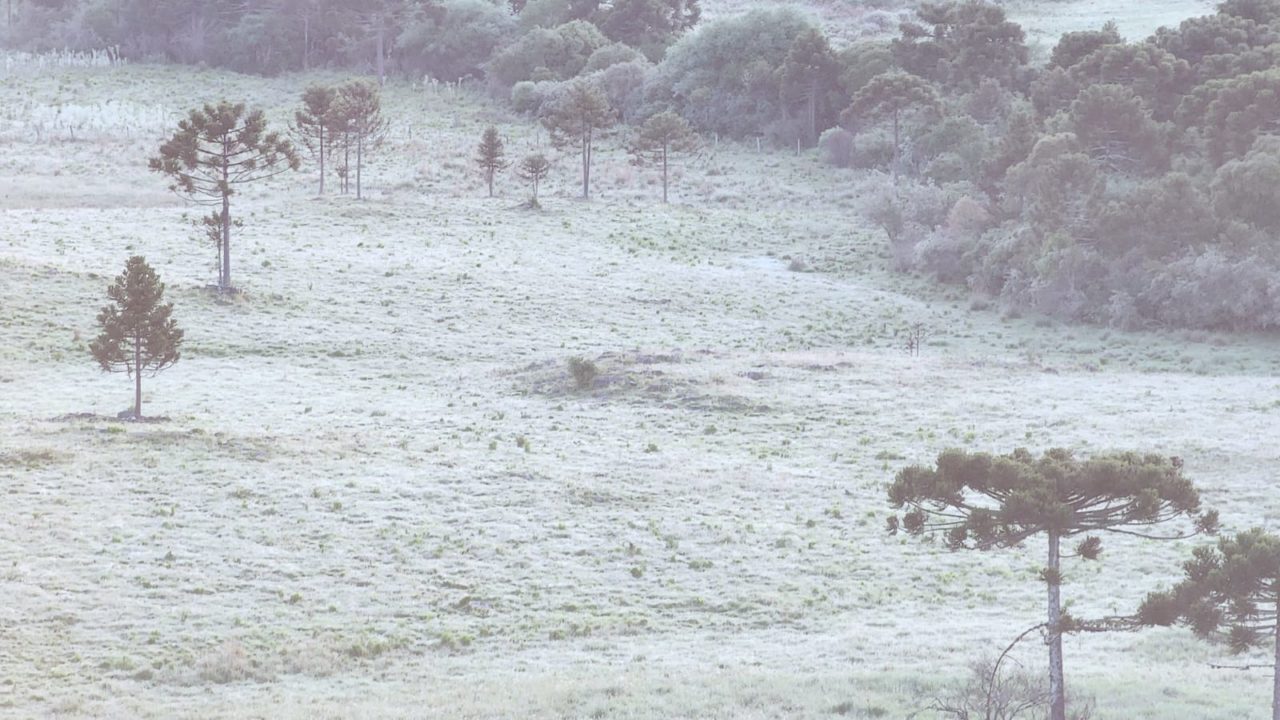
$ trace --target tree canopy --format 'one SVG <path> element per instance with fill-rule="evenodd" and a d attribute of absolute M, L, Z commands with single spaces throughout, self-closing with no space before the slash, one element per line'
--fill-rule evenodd
<path fill-rule="evenodd" d="M 889 490 L 890 503 L 905 512 L 888 520 L 890 533 L 903 529 L 911 535 L 938 535 L 951 550 L 1017 547 L 1035 536 L 1045 536 L 1048 560 L 1042 575 L 1048 590 L 1045 630 L 1049 647 L 1049 672 L 1051 720 L 1066 720 L 1066 698 L 1063 669 L 1062 635 L 1077 628 L 1076 621 L 1061 610 L 1061 541 L 1083 535 L 1074 550 L 1079 557 L 1097 560 L 1102 550 L 1101 534 L 1109 533 L 1167 540 L 1179 535 L 1161 533 L 1155 527 L 1180 519 L 1187 521 L 1191 533 L 1216 531 L 1217 513 L 1202 509 L 1198 492 L 1182 472 L 1181 460 L 1152 454 L 1110 453 L 1082 460 L 1066 449 L 1052 449 L 1037 457 L 1023 448 L 1002 456 L 951 449 L 940 454 L 934 466 L 911 466 L 899 471 Z"/>

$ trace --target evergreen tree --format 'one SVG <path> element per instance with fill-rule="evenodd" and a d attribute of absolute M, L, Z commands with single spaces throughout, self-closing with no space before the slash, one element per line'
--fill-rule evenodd
<path fill-rule="evenodd" d="M 177 362 L 184 334 L 171 317 L 173 304 L 163 304 L 164 286 L 142 256 L 133 256 L 128 260 L 124 271 L 108 289 L 107 295 L 114 304 L 103 307 L 97 318 L 101 333 L 89 344 L 92 355 L 104 372 L 125 372 L 134 379 L 135 388 L 133 418 L 142 418 L 142 373 L 147 370 L 153 375 Z"/>
<path fill-rule="evenodd" d="M 238 186 L 267 178 L 299 167 L 299 158 L 292 144 L 277 133 L 267 131 L 265 116 L 261 110 L 246 111 L 245 104 L 224 102 L 191 110 L 187 118 L 180 121 L 176 133 L 159 148 L 159 155 L 149 160 L 149 169 L 170 176 L 172 190 L 196 203 L 220 208 L 218 215 L 221 230 L 219 288 L 224 291 L 231 291 L 230 234 L 232 223 L 230 200 Z"/>
<path fill-rule="evenodd" d="M 896 533 L 900 526 L 913 535 L 938 534 L 950 549 L 986 549 L 1016 547 L 1039 535 L 1046 538 L 1047 563 L 1041 574 L 1047 588 L 1046 636 L 1049 652 L 1050 720 L 1066 720 L 1066 698 L 1063 667 L 1062 635 L 1082 626 L 1061 609 L 1062 541 L 1082 535 L 1075 556 L 1096 560 L 1103 548 L 1098 534 L 1106 532 L 1157 539 L 1147 529 L 1179 518 L 1193 520 L 1196 532 L 1216 531 L 1217 514 L 1201 510 L 1198 493 L 1183 475 L 1180 459 L 1123 452 L 1078 461 L 1069 450 L 1052 449 L 1037 458 L 1023 448 L 1001 457 L 952 449 L 939 454 L 935 467 L 909 466 L 898 473 L 888 493 L 893 507 L 907 509 L 902 518 L 890 517 L 889 531 Z"/>
<path fill-rule="evenodd" d="M 1123 40 L 1114 21 L 1107 21 L 1100 30 L 1075 31 L 1064 33 L 1052 51 L 1049 66 L 1065 70 L 1069 69 L 1077 62 L 1101 47 L 1108 45 L 1123 44 Z"/>
<path fill-rule="evenodd" d="M 934 87 L 927 81 L 914 75 L 896 71 L 879 75 L 872 79 L 855 94 L 850 105 L 842 114 L 842 122 L 851 125 L 862 119 L 875 119 L 887 117 L 892 120 L 894 147 L 893 169 L 896 175 L 901 155 L 901 122 L 905 113 L 926 110 L 938 111 L 941 103 Z"/>
<path fill-rule="evenodd" d="M 585 200 L 590 197 L 590 175 L 596 137 L 597 133 L 614 125 L 616 121 L 616 114 L 599 88 L 585 81 L 580 80 L 573 83 L 552 106 L 542 121 L 550 132 L 554 144 L 558 147 L 574 147 L 580 152 L 582 168 L 582 195 Z"/>
<path fill-rule="evenodd" d="M 325 185 L 325 163 L 328 146 L 332 144 L 330 133 L 330 126 L 333 122 L 333 113 L 337 93 L 334 87 L 315 85 L 306 89 L 302 96 L 303 108 L 295 112 L 295 118 L 290 130 L 300 143 L 317 158 L 319 169 L 319 193 L 324 195 Z"/>
<path fill-rule="evenodd" d="M 984 78 L 992 78 L 1011 88 L 1022 86 L 1029 54 L 1022 28 L 1007 19 L 1002 7 L 980 0 L 949 1 L 923 2 L 916 10 L 917 20 L 901 23 L 901 37 L 893 41 L 893 50 L 900 66 L 907 71 L 946 85 L 972 89 Z"/>
<path fill-rule="evenodd" d="M 1203 547 L 1195 549 L 1192 559 L 1184 564 L 1185 578 L 1171 590 L 1149 594 L 1138 612 L 1139 621 L 1147 625 L 1169 626 L 1178 623 L 1187 625 L 1201 638 L 1225 641 L 1233 653 L 1242 653 L 1254 648 L 1271 646 L 1274 652 L 1272 707 L 1272 720 L 1280 720 L 1280 634 L 1277 623 L 1280 613 L 1280 538 L 1258 527 L 1233 536 L 1220 538 L 1216 547 Z"/>
<path fill-rule="evenodd" d="M 550 164 L 543 154 L 538 153 L 527 156 L 521 160 L 517 167 L 517 174 L 523 179 L 530 182 L 532 193 L 529 206 L 535 208 L 539 207 L 538 192 L 540 183 L 549 174 Z"/>
<path fill-rule="evenodd" d="M 505 160 L 505 151 L 504 144 L 496 128 L 490 125 L 484 132 L 478 148 L 477 162 L 484 174 L 487 183 L 489 198 L 494 196 L 493 186 L 495 174 L 509 167 L 510 163 Z"/>
<path fill-rule="evenodd" d="M 675 113 L 668 111 L 651 116 L 635 133 L 630 148 L 639 163 L 651 161 L 660 165 L 662 173 L 663 203 L 668 201 L 669 174 L 668 169 L 670 157 L 673 153 L 691 152 L 697 148 L 698 138 L 684 118 Z"/>
<path fill-rule="evenodd" d="M 814 28 L 802 33 L 796 37 L 779 72 L 782 98 L 785 107 L 803 106 L 805 130 L 810 145 L 816 143 L 819 133 L 834 124 L 830 99 L 834 91 L 838 89 L 839 74 L 840 70 L 837 59 L 826 38 L 820 30 Z"/>
<path fill-rule="evenodd" d="M 333 124 L 343 135 L 348 154 L 351 144 L 355 149 L 355 178 L 357 199 L 362 199 L 362 171 L 365 155 L 380 148 L 386 134 L 388 125 L 381 111 L 381 102 L 379 86 L 371 81 L 357 80 L 345 84 L 338 89 L 333 112 L 334 118 Z M 346 163 L 345 181 L 349 176 L 349 156 Z"/>

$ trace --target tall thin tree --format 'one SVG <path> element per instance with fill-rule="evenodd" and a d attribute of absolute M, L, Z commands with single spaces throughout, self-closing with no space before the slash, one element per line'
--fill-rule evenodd
<path fill-rule="evenodd" d="M 673 154 L 692 152 L 698 147 L 698 138 L 684 118 L 674 112 L 666 111 L 650 117 L 634 135 L 629 147 L 638 163 L 653 162 L 660 166 L 662 175 L 662 194 L 664 203 L 668 202 L 669 162 Z"/>
<path fill-rule="evenodd" d="M 334 112 L 335 122 L 346 134 L 349 142 L 353 144 L 356 152 L 355 167 L 356 199 L 362 199 L 362 173 L 365 155 L 381 147 L 388 128 L 387 122 L 381 111 L 381 98 L 378 84 L 363 80 L 357 80 L 346 83 L 338 89 Z"/>
<path fill-rule="evenodd" d="M 238 186 L 258 181 L 298 168 L 300 161 L 293 144 L 276 132 L 268 132 L 264 113 L 260 110 L 246 111 L 245 104 L 223 101 L 215 105 L 209 104 L 189 112 L 188 117 L 180 121 L 176 133 L 159 147 L 159 154 L 148 161 L 150 169 L 168 176 L 173 191 L 198 204 L 220 208 L 218 215 L 221 230 L 219 288 L 224 291 L 231 290 L 230 236 L 232 224 L 230 201 Z"/>
<path fill-rule="evenodd" d="M 317 159 L 319 171 L 319 194 L 325 194 L 325 164 L 327 151 L 332 142 L 330 135 L 330 126 L 333 122 L 333 114 L 337 93 L 333 86 L 313 85 L 305 90 L 302 95 L 302 108 L 295 112 L 294 120 L 290 126 L 292 133 L 305 148 Z"/>
<path fill-rule="evenodd" d="M 489 198 L 494 196 L 493 186 L 496 173 L 506 169 L 510 164 L 505 158 L 505 149 L 504 144 L 496 128 L 490 125 L 484 132 L 478 146 L 476 161 L 484 174 L 487 183 Z"/>
<path fill-rule="evenodd" d="M 1217 530 L 1217 512 L 1202 511 L 1198 494 L 1191 482 L 1182 475 L 1182 462 L 1176 458 L 1120 452 L 1078 461 L 1068 449 L 1051 449 L 1038 458 L 1025 449 L 999 456 L 948 449 L 937 457 L 936 467 L 911 466 L 899 471 L 888 493 L 893 507 L 907 509 L 902 518 L 890 517 L 888 525 L 892 534 L 902 527 L 911 535 L 938 534 L 950 549 L 985 549 L 1018 547 L 1034 536 L 1045 536 L 1048 562 L 1040 575 L 1046 585 L 1046 622 L 1043 626 L 1049 650 L 1050 720 L 1066 720 L 1062 635 L 1079 627 L 1075 620 L 1061 610 L 1062 541 L 1084 534 L 1075 551 L 1075 556 L 1095 560 L 1103 547 L 1098 533 L 1112 533 L 1166 540 Z M 1189 534 L 1159 536 L 1150 534 L 1147 528 L 1182 518 L 1194 524 Z"/>
<path fill-rule="evenodd" d="M 107 294 L 113 304 L 103 307 L 97 318 L 101 333 L 90 344 L 91 354 L 104 372 L 125 372 L 134 379 L 134 404 L 132 414 L 134 418 L 142 418 L 142 373 L 148 371 L 153 375 L 179 361 L 184 334 L 172 317 L 173 303 L 163 303 L 165 286 L 142 256 L 133 256 L 128 260 L 124 271 L 108 289 Z"/>
<path fill-rule="evenodd" d="M 582 197 L 587 200 L 590 196 L 590 182 L 592 162 L 597 133 L 614 125 L 617 119 L 603 92 L 593 84 L 581 80 L 571 84 L 561 97 L 553 103 L 543 122 L 550 132 L 553 143 L 558 147 L 575 147 L 581 153 L 582 175 Z"/>
<path fill-rule="evenodd" d="M 542 153 L 537 153 L 524 157 L 517 167 L 517 174 L 523 179 L 531 183 L 532 194 L 529 203 L 530 208 L 539 208 L 538 192 L 541 181 L 548 175 L 550 168 L 550 163 Z"/>

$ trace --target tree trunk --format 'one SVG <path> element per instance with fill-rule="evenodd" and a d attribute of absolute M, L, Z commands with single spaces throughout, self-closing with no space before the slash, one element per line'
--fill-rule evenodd
<path fill-rule="evenodd" d="M 1273 699 L 1272 720 L 1280 720 L 1280 597 L 1278 597 L 1276 605 L 1277 621 L 1274 655 L 1275 668 L 1273 671 Z"/>
<path fill-rule="evenodd" d="M 589 199 L 590 153 L 591 155 L 591 134 L 589 130 L 584 132 L 582 141 L 583 143 L 582 157 L 583 169 L 583 199 Z"/>
<path fill-rule="evenodd" d="M 664 204 L 668 202 L 668 150 L 667 145 L 665 142 L 662 147 L 662 171 L 663 193 L 663 200 Z"/>
<path fill-rule="evenodd" d="M 231 286 L 230 263 L 230 225 L 231 221 L 229 206 L 229 150 L 228 143 L 224 140 L 222 159 L 222 176 L 224 187 L 222 191 L 222 207 L 221 220 L 222 242 L 221 255 L 222 263 L 219 282 L 221 290 L 229 290 Z"/>
<path fill-rule="evenodd" d="M 1046 573 L 1047 589 L 1047 615 L 1048 625 L 1050 713 L 1049 720 L 1066 720 L 1064 675 L 1062 641 L 1060 629 L 1061 619 L 1060 586 L 1061 581 L 1060 568 L 1060 539 L 1056 531 L 1049 531 L 1048 565 Z"/>
<path fill-rule="evenodd" d="M 221 227 L 222 240 L 221 245 L 221 264 L 219 285 L 222 290 L 229 290 L 231 286 L 230 273 L 230 254 L 229 245 L 231 221 L 229 207 L 229 196 L 224 194 L 222 198 Z"/>
<path fill-rule="evenodd" d="M 140 354 L 141 338 L 139 334 L 135 334 L 134 343 L 134 368 L 135 390 L 134 417 L 139 419 L 143 416 L 141 410 L 142 404 Z"/>
<path fill-rule="evenodd" d="M 493 190 L 494 168 L 488 168 L 487 171 L 486 176 L 488 188 L 488 195 L 491 199 L 494 195 Z"/>
<path fill-rule="evenodd" d="M 900 135 L 899 112 L 895 109 L 893 113 L 894 152 L 893 157 L 893 163 L 892 174 L 895 184 L 897 180 L 900 161 Z"/>
<path fill-rule="evenodd" d="M 817 111 L 818 89 L 818 78 L 814 77 L 811 81 L 808 106 L 809 116 L 809 138 L 810 144 L 816 143 L 817 137 Z"/>
<path fill-rule="evenodd" d="M 319 167 L 320 171 L 319 194 L 323 195 L 325 190 L 325 144 L 326 140 L 323 123 L 319 128 Z"/>
<path fill-rule="evenodd" d="M 376 39 L 377 59 L 376 64 L 379 83 L 380 87 L 385 85 L 385 44 L 384 37 L 385 27 L 381 16 L 379 15 L 374 17 L 378 25 Z"/>
<path fill-rule="evenodd" d="M 363 138 L 363 134 L 359 134 L 357 138 L 357 160 L 356 177 L 357 199 L 362 199 L 362 160 Z"/>

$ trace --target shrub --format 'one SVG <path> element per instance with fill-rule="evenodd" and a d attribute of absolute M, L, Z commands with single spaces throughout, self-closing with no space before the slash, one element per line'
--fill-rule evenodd
<path fill-rule="evenodd" d="M 614 65 L 631 62 L 644 57 L 639 52 L 623 43 L 613 42 L 594 51 L 587 60 L 582 72 L 590 73 L 602 70 Z"/>
<path fill-rule="evenodd" d="M 589 390 L 593 387 L 598 374 L 598 369 L 594 362 L 583 358 L 575 356 L 569 359 L 568 364 L 570 373 L 573 378 L 576 388 L 581 391 Z"/>
<path fill-rule="evenodd" d="M 854 135 L 843 128 L 830 128 L 823 132 L 819 139 L 819 149 L 823 162 L 839 168 L 849 168 L 853 163 L 853 155 L 855 147 Z"/>
<path fill-rule="evenodd" d="M 635 60 L 611 65 L 604 69 L 588 76 L 588 80 L 598 86 L 604 93 L 611 107 L 617 112 L 624 123 L 636 123 L 651 113 L 646 111 L 646 92 L 654 76 L 655 67 L 640 55 Z"/>
<path fill-rule="evenodd" d="M 511 86 L 523 80 L 540 79 L 568 79 L 580 74 L 592 53 L 608 44 L 608 40 L 595 26 L 584 21 L 573 21 L 551 29 L 536 27 L 499 53 L 487 64 L 487 70 L 494 81 L 504 86 Z"/>
<path fill-rule="evenodd" d="M 683 37 L 670 48 L 659 67 L 656 81 L 665 97 L 670 99 L 675 109 L 700 128 L 736 136 L 744 136 L 758 131 L 781 116 L 779 70 L 798 36 L 815 28 L 811 22 L 796 11 L 786 8 L 749 10 L 749 12 L 710 23 Z"/>
<path fill-rule="evenodd" d="M 444 81 L 454 81 L 464 77 L 483 75 L 482 68 L 497 48 L 505 44 L 515 30 L 515 21 L 507 12 L 484 0 L 445 0 L 442 17 L 438 20 L 431 16 L 419 17 L 405 26 L 394 43 L 405 68 Z"/>

